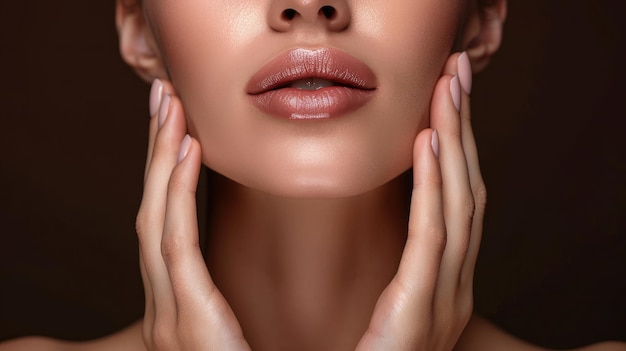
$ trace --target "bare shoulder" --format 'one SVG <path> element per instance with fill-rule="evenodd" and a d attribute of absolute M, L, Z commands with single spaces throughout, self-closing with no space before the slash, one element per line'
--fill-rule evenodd
<path fill-rule="evenodd" d="M 505 332 L 481 317 L 474 315 L 471 319 L 455 347 L 455 351 L 498 351 L 502 350 L 517 351 L 548 351 L 546 349 L 535 346 L 521 340 Z"/>
<path fill-rule="evenodd" d="M 533 345 L 505 332 L 481 317 L 473 316 L 463 333 L 456 346 L 454 351 L 499 351 L 503 350 L 512 351 L 548 351 L 548 349 L 543 348 Z M 570 351 L 626 351 L 626 343 L 613 341 L 607 341 L 585 346 Z"/>
<path fill-rule="evenodd" d="M 71 342 L 42 337 L 27 337 L 0 343 L 0 351 L 107 351 L 111 350 L 130 351 L 146 351 L 143 341 L 141 328 L 142 322 L 140 321 L 118 332 L 102 338 L 86 342 Z"/>

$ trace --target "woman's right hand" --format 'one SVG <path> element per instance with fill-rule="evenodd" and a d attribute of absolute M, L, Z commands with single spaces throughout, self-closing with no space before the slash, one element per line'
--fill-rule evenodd
<path fill-rule="evenodd" d="M 148 350 L 250 350 L 240 326 L 230 307 L 211 279 L 200 250 L 199 244 L 195 196 L 201 161 L 201 153 L 199 143 L 188 135 L 183 108 L 172 87 L 168 82 L 156 80 L 152 86 L 150 106 L 151 113 L 149 143 L 142 202 L 137 216 L 136 227 L 140 249 L 140 263 L 146 302 L 143 330 L 144 342 Z"/>

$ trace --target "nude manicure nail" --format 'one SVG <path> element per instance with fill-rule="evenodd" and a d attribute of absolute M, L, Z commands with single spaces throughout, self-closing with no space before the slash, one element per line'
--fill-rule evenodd
<path fill-rule="evenodd" d="M 150 95 L 150 99 L 149 108 L 151 117 L 155 115 L 158 111 L 161 102 L 163 90 L 163 84 L 160 79 L 155 79 L 152 85 Z"/>
<path fill-rule="evenodd" d="M 189 150 L 191 143 L 191 138 L 189 134 L 188 134 L 183 138 L 179 151 L 178 158 L 178 162 L 181 162 L 186 156 Z"/>
<path fill-rule="evenodd" d="M 458 74 L 460 81 L 460 83 L 464 91 L 468 94 L 470 94 L 472 89 L 472 75 L 471 64 L 468 56 L 466 52 L 463 52 L 459 57 L 457 61 L 458 70 Z"/>
<path fill-rule="evenodd" d="M 450 91 L 453 102 L 458 112 L 460 112 L 461 106 L 461 89 L 458 76 L 455 76 L 450 82 Z"/>
<path fill-rule="evenodd" d="M 435 129 L 432 134 L 431 139 L 431 144 L 433 152 L 438 159 L 439 155 L 439 139 L 437 130 Z"/>
<path fill-rule="evenodd" d="M 160 129 L 163 125 L 167 117 L 169 110 L 171 99 L 169 94 L 166 94 L 162 99 L 160 109 L 159 108 L 158 123 Z"/>

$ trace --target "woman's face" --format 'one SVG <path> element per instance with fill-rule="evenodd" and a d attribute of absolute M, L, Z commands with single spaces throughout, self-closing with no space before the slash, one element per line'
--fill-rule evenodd
<path fill-rule="evenodd" d="M 428 125 L 430 98 L 443 66 L 452 49 L 469 1 L 456 0 L 144 0 L 144 12 L 172 81 L 185 107 L 190 131 L 201 143 L 204 163 L 211 168 L 244 185 L 277 195 L 300 197 L 334 197 L 360 194 L 386 183 L 411 167 L 413 141 L 418 132 Z"/>

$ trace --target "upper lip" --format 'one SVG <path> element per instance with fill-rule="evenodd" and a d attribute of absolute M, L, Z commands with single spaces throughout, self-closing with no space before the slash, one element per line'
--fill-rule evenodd
<path fill-rule="evenodd" d="M 316 78 L 325 79 L 341 85 L 358 89 L 371 90 L 376 89 L 376 78 L 373 72 L 367 65 L 350 55 L 342 51 L 328 48 L 308 49 L 298 48 L 284 53 L 276 57 L 263 67 L 252 77 L 247 86 L 248 94 L 254 95 L 282 87 L 296 80 L 308 78 Z"/>

